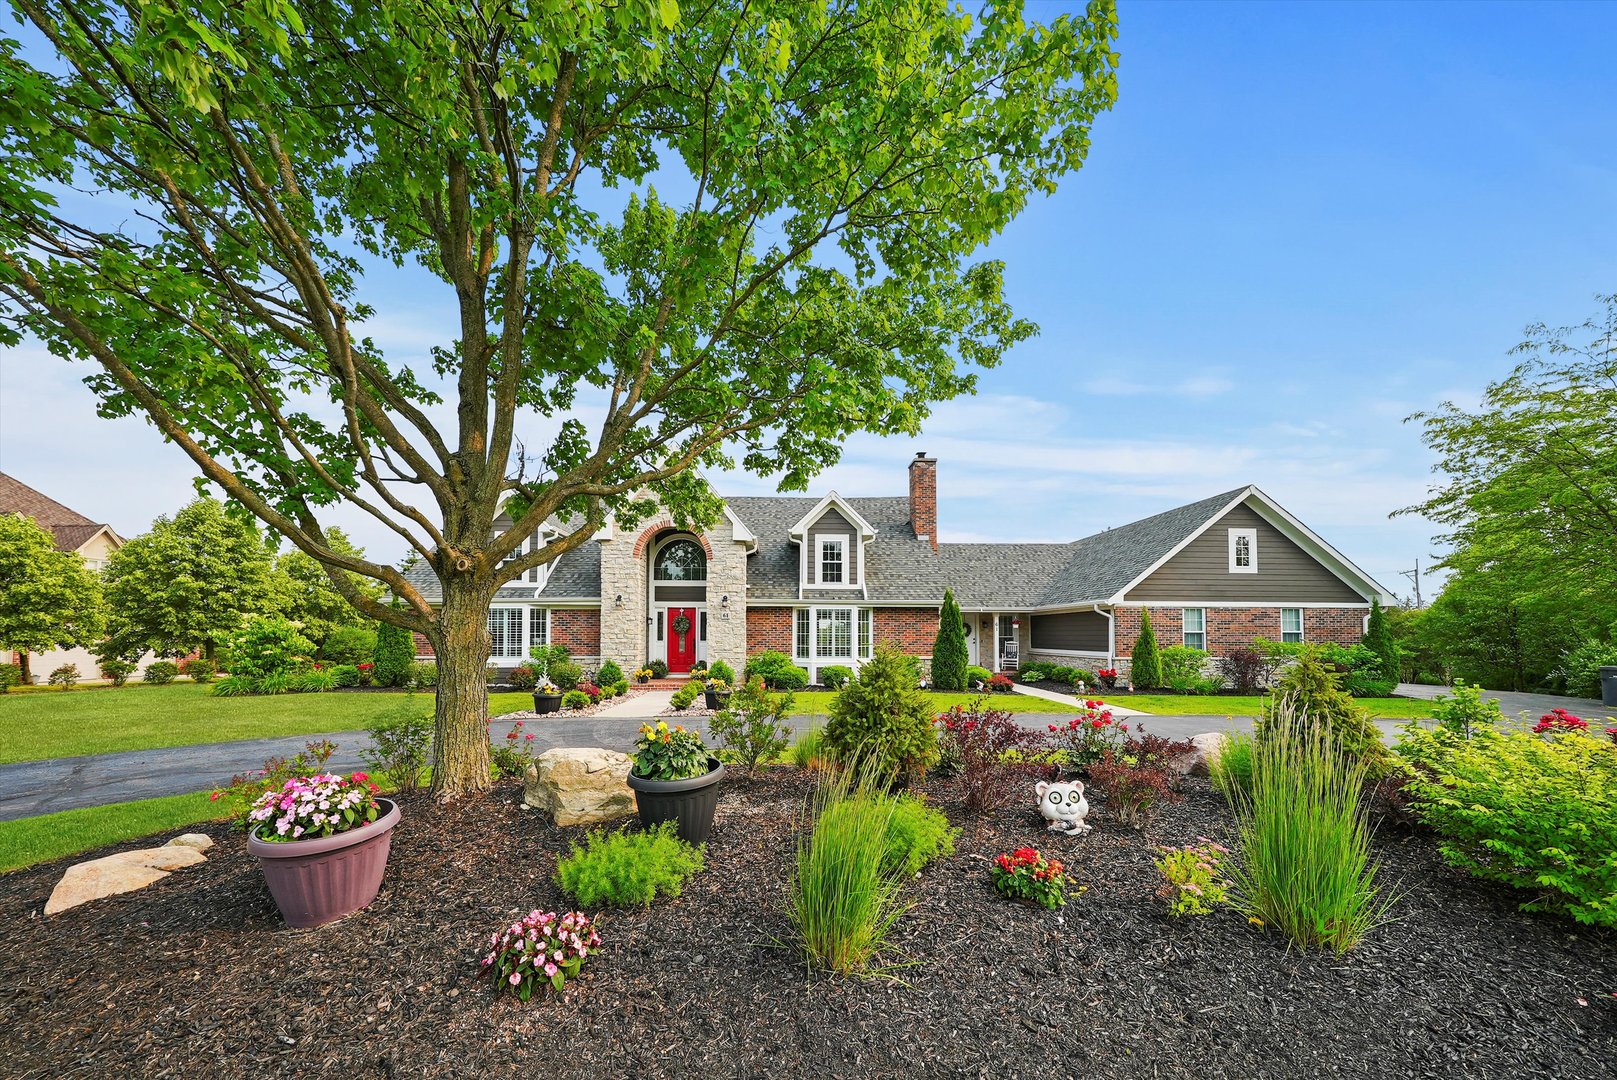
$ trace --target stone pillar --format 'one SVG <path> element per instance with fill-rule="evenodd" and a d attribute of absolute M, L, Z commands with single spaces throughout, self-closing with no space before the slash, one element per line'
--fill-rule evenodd
<path fill-rule="evenodd" d="M 644 560 L 635 555 L 635 535 L 614 530 L 601 540 L 601 657 L 616 661 L 628 675 L 642 666 L 647 659 L 647 572 Z"/>

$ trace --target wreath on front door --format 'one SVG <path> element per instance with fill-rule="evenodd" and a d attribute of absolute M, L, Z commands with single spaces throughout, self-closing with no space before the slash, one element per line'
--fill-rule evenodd
<path fill-rule="evenodd" d="M 687 615 L 681 613 L 674 618 L 672 622 L 672 628 L 678 634 L 683 635 L 691 630 L 691 621 Z"/>

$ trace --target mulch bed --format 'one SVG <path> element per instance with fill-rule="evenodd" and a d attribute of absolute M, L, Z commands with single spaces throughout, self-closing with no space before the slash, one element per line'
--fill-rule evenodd
<path fill-rule="evenodd" d="M 1379 840 L 1386 878 L 1402 891 L 1397 917 L 1346 958 L 1298 953 L 1231 912 L 1171 923 L 1154 897 L 1153 845 L 1228 835 L 1229 814 L 1201 779 L 1142 834 L 1106 821 L 1081 840 L 1049 835 L 1025 807 L 970 820 L 944 786 L 932 793 L 963 829 L 956 855 L 928 869 L 910 890 L 915 907 L 898 925 L 893 978 L 851 979 L 808 973 L 790 948 L 781 900 L 796 845 L 793 819 L 808 789 L 802 775 L 782 768 L 750 783 L 728 781 L 706 869 L 675 902 L 601 917 L 605 947 L 561 997 L 497 998 L 475 972 L 489 933 L 521 911 L 568 906 L 551 879 L 557 854 L 582 834 L 517 809 L 515 786 L 439 808 L 409 796 L 382 894 L 369 910 L 317 931 L 286 930 L 239 838 L 216 826 L 210 860 L 150 888 L 43 920 L 37 914 L 65 863 L 0 876 L 0 1022 L 8 1077 L 194 1076 L 897 1077 L 1610 1077 L 1617 1052 L 1617 936 L 1515 911 L 1513 897 L 1441 867 L 1428 836 L 1397 830 Z M 1059 852 L 1088 890 L 1054 914 L 1002 902 L 991 889 L 985 867 L 995 853 L 1028 843 Z"/>

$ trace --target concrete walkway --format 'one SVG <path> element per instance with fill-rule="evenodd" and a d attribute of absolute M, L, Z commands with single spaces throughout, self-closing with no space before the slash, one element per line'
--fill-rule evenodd
<path fill-rule="evenodd" d="M 631 696 L 600 709 L 592 715 L 596 717 L 647 719 L 655 718 L 671 707 L 674 691 L 660 690 L 649 690 L 644 693 Z"/>
<path fill-rule="evenodd" d="M 1590 720 L 1617 717 L 1617 708 L 1605 706 L 1598 700 L 1537 693 L 1483 690 L 1483 697 L 1498 701 L 1505 716 L 1513 718 L 1524 717 L 1531 722 L 1556 708 L 1563 708 L 1574 715 Z M 1399 683 L 1395 692 L 1400 696 L 1428 700 L 1451 693 L 1452 687 L 1421 684 Z"/>
<path fill-rule="evenodd" d="M 1064 704 L 1078 711 L 1082 711 L 1084 699 L 1074 695 L 1057 692 L 1018 683 L 1013 685 L 1013 692 Z M 1113 704 L 1107 702 L 1107 707 L 1116 717 L 1140 717 L 1153 715 Z M 1098 696 L 1088 700 L 1096 700 Z"/>

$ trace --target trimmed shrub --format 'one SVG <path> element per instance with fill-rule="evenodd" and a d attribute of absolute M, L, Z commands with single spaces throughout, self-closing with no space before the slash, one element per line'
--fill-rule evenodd
<path fill-rule="evenodd" d="M 873 658 L 862 666 L 854 679 L 833 700 L 825 733 L 826 746 L 842 761 L 866 767 L 884 779 L 902 782 L 920 778 L 939 758 L 929 695 L 917 686 L 906 657 L 894 647 L 885 643 L 877 645 Z"/>
<path fill-rule="evenodd" d="M 578 690 L 572 690 L 563 694 L 562 705 L 563 709 L 575 710 L 589 707 L 592 703 L 590 696 L 586 693 Z"/>
<path fill-rule="evenodd" d="M 783 723 L 792 706 L 794 697 L 790 692 L 778 695 L 768 693 L 761 678 L 754 678 L 732 694 L 726 708 L 713 715 L 708 722 L 709 734 L 723 741 L 725 747 L 750 775 L 760 761 L 772 759 L 786 749 L 792 731 Z"/>
<path fill-rule="evenodd" d="M 376 652 L 378 641 L 378 633 L 376 629 L 359 626 L 341 626 L 332 631 L 321 645 L 320 652 L 321 658 L 336 665 L 350 664 L 355 665 L 372 660 Z"/>
<path fill-rule="evenodd" d="M 605 687 L 610 686 L 624 680 L 624 674 L 620 666 L 612 660 L 607 660 L 598 669 L 595 680 L 596 684 Z"/>
<path fill-rule="evenodd" d="M 689 708 L 703 692 L 701 685 L 694 681 L 687 683 L 674 693 L 671 702 L 672 707 L 677 710 L 683 710 Z"/>
<path fill-rule="evenodd" d="M 761 678 L 770 690 L 797 690 L 808 686 L 808 674 L 805 669 L 796 665 L 783 652 L 767 650 L 750 657 L 744 669 L 744 679 L 749 682 L 754 678 Z"/>
<path fill-rule="evenodd" d="M 217 677 L 218 666 L 214 660 L 204 657 L 195 657 L 184 661 L 180 665 L 180 672 L 199 684 L 209 684 Z"/>
<path fill-rule="evenodd" d="M 1371 829 L 1360 804 L 1369 777 L 1366 760 L 1346 751 L 1331 729 L 1317 717 L 1281 708 L 1268 716 L 1263 737 L 1254 740 L 1251 791 L 1235 799 L 1239 858 L 1228 872 L 1235 887 L 1234 904 L 1245 915 L 1279 931 L 1300 948 L 1324 948 L 1341 955 L 1357 944 L 1369 931 L 1386 922 L 1392 901 L 1375 881 L 1379 867 L 1371 858 Z"/>
<path fill-rule="evenodd" d="M 617 697 L 626 695 L 629 687 L 628 681 L 620 679 L 611 685 L 608 689 L 611 696 Z"/>
<path fill-rule="evenodd" d="M 1440 835 L 1439 849 L 1445 861 L 1478 877 L 1525 890 L 1522 909 L 1564 912 L 1580 923 L 1617 928 L 1617 759 L 1617 751 L 1602 739 L 1576 732 L 1541 737 L 1522 732 L 1499 732 L 1484 725 L 1475 727 L 1469 738 L 1444 729 L 1426 731 L 1407 727 L 1396 748 L 1398 755 L 1412 766 L 1408 788 L 1415 814 Z"/>
<path fill-rule="evenodd" d="M 590 833 L 583 845 L 573 844 L 570 854 L 557 862 L 556 882 L 583 907 L 646 907 L 657 899 L 679 897 L 685 880 L 704 869 L 703 851 L 677 838 L 676 822 L 666 821 L 644 832 Z"/>
<path fill-rule="evenodd" d="M 708 670 L 708 677 L 721 680 L 730 686 L 735 686 L 737 681 L 733 668 L 724 661 L 720 660 L 713 663 Z"/>
<path fill-rule="evenodd" d="M 360 673 L 357 665 L 348 664 L 334 666 L 328 669 L 337 688 L 349 688 L 358 686 L 360 682 Z"/>
<path fill-rule="evenodd" d="M 1202 671 L 1209 654 L 1204 650 L 1183 645 L 1174 645 L 1160 649 L 1161 686 L 1178 691 L 1183 691 L 1205 680 Z"/>
<path fill-rule="evenodd" d="M 887 939 L 906 907 L 901 898 L 901 873 L 891 865 L 889 830 L 895 801 L 879 797 L 867 771 L 857 783 L 851 771 L 831 770 L 823 774 L 807 815 L 813 822 L 799 842 L 795 873 L 790 887 L 787 916 L 809 964 L 845 974 L 864 971 L 875 965 L 888 948 Z"/>
<path fill-rule="evenodd" d="M 839 665 L 829 665 L 819 668 L 819 679 L 821 684 L 832 690 L 840 690 L 853 678 L 853 671 L 850 667 Z"/>
<path fill-rule="evenodd" d="M 21 684 L 22 676 L 20 665 L 11 663 L 0 663 L 0 693 L 7 693 L 12 687 Z"/>
<path fill-rule="evenodd" d="M 932 685 L 938 690 L 955 692 L 967 690 L 968 651 L 962 614 L 951 590 L 946 590 L 940 614 L 939 626 L 935 639 L 931 665 Z"/>
<path fill-rule="evenodd" d="M 1230 650 L 1216 661 L 1221 676 L 1240 694 L 1254 694 L 1267 683 L 1270 662 L 1254 648 L 1238 647 Z"/>
<path fill-rule="evenodd" d="M 60 666 L 50 672 L 47 678 L 48 684 L 66 690 L 77 684 L 81 678 L 77 665 L 69 663 Z"/>
<path fill-rule="evenodd" d="M 408 685 L 412 677 L 415 660 L 415 647 L 412 633 L 402 627 L 383 622 L 377 632 L 372 677 L 376 685 L 386 687 L 403 687 Z"/>
<path fill-rule="evenodd" d="M 973 665 L 968 667 L 966 671 L 967 687 L 973 689 L 986 688 L 993 674 L 984 667 Z"/>
<path fill-rule="evenodd" d="M 418 689 L 435 689 L 438 683 L 438 668 L 435 661 L 424 661 L 411 664 L 410 674 L 408 685 Z"/>
<path fill-rule="evenodd" d="M 125 685 L 129 676 L 136 670 L 138 664 L 116 657 L 108 657 L 99 661 L 99 670 L 102 677 L 110 681 L 113 686 L 121 687 Z"/>
<path fill-rule="evenodd" d="M 142 675 L 143 682 L 153 685 L 166 685 L 173 682 L 179 671 L 178 666 L 172 662 L 159 660 L 148 664 Z"/>
<path fill-rule="evenodd" d="M 1136 689 L 1155 689 L 1163 686 L 1163 673 L 1156 638 L 1152 628 L 1148 609 L 1141 609 L 1141 630 L 1131 653 L 1130 681 Z"/>
<path fill-rule="evenodd" d="M 658 659 L 648 661 L 646 667 L 652 672 L 653 678 L 660 679 L 666 678 L 669 673 L 668 665 L 662 660 Z"/>
<path fill-rule="evenodd" d="M 416 791 L 420 787 L 425 769 L 430 764 L 434 724 L 433 716 L 420 714 L 413 706 L 404 705 L 366 729 L 371 743 L 360 752 L 362 760 L 373 774 L 384 774 L 398 791 L 406 794 Z"/>
<path fill-rule="evenodd" d="M 548 678 L 556 687 L 564 692 L 576 689 L 583 680 L 583 670 L 581 666 L 569 660 L 564 659 L 550 664 L 548 668 Z"/>

